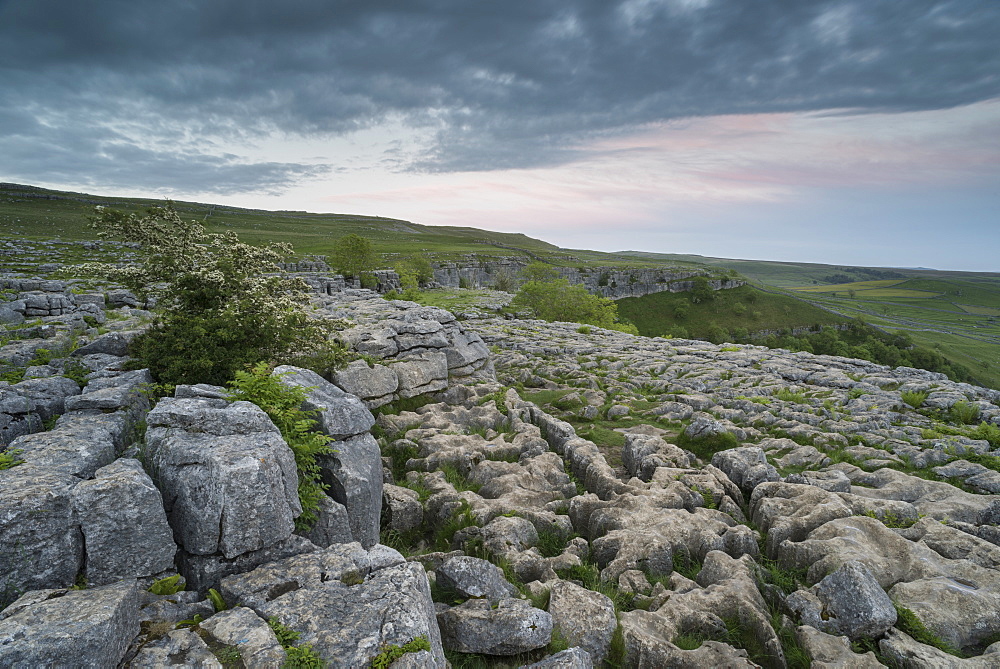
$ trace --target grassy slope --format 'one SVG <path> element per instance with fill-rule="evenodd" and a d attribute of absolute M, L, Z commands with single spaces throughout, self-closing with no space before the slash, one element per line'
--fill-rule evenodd
<path fill-rule="evenodd" d="M 908 333 L 917 345 L 937 350 L 947 358 L 968 368 L 987 385 L 1000 388 L 1000 273 L 977 273 L 915 269 L 876 268 L 876 272 L 898 273 L 896 279 L 875 278 L 864 268 L 804 263 L 720 259 L 700 256 L 627 252 L 628 255 L 646 258 L 658 257 L 703 262 L 712 266 L 735 269 L 766 290 L 805 300 L 816 306 L 835 311 L 847 317 L 861 317 L 882 329 Z M 826 276 L 844 274 L 853 279 L 853 283 L 833 285 L 823 281 Z M 848 293 L 852 289 L 856 292 L 853 298 Z"/>
<path fill-rule="evenodd" d="M 688 293 L 658 293 L 638 298 L 628 298 L 617 301 L 620 316 L 635 323 L 641 334 L 650 336 L 686 334 L 695 338 L 705 338 L 713 324 L 729 331 L 744 327 L 750 333 L 769 330 L 839 323 L 847 320 L 795 298 L 762 292 L 750 286 L 716 292 L 713 300 L 692 304 Z M 674 315 L 677 305 L 687 305 L 688 313 L 680 319 Z"/>
<path fill-rule="evenodd" d="M 174 202 L 183 217 L 202 221 L 211 232 L 234 231 L 245 241 L 252 243 L 279 241 L 290 243 L 298 254 L 330 255 L 339 238 L 351 233 L 369 237 L 386 260 L 401 255 L 426 255 L 438 260 L 458 260 L 466 255 L 536 257 L 558 265 L 585 266 L 589 265 L 644 266 L 690 266 L 694 263 L 658 259 L 646 260 L 593 251 L 564 249 L 520 233 L 503 233 L 469 227 L 427 226 L 396 219 L 355 215 L 256 210 L 189 202 Z M 105 197 L 27 187 L 13 187 L 0 185 L 0 229 L 3 235 L 35 240 L 58 238 L 65 240 L 96 239 L 96 234 L 87 227 L 87 218 L 98 204 L 136 213 L 154 205 L 163 205 L 163 200 Z M 42 195 L 46 198 L 29 197 L 25 194 Z"/>

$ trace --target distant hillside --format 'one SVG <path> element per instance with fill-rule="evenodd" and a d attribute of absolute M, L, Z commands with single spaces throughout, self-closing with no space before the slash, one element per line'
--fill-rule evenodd
<path fill-rule="evenodd" d="M 685 254 L 660 254 L 630 251 L 619 254 L 633 258 L 700 262 L 712 267 L 735 270 L 753 281 L 756 287 L 773 295 L 802 301 L 814 307 L 841 315 L 843 319 L 860 318 L 884 331 L 906 335 L 916 346 L 933 351 L 958 366 L 968 369 L 976 380 L 991 387 L 1000 387 L 1000 273 L 982 273 L 905 268 L 876 268 L 805 263 L 724 259 Z M 639 317 L 652 322 L 668 320 L 668 315 L 650 306 L 653 312 Z M 662 323 L 656 327 L 667 328 L 685 327 L 683 323 Z M 752 322 L 734 327 L 754 328 Z"/>
<path fill-rule="evenodd" d="M 200 220 L 212 232 L 232 231 L 250 243 L 281 241 L 289 243 L 301 254 L 330 255 L 340 237 L 353 233 L 372 239 L 378 252 L 388 259 L 396 255 L 422 255 L 444 261 L 460 260 L 471 254 L 494 257 L 513 256 L 540 260 L 562 266 L 682 267 L 703 266 L 696 263 L 663 259 L 645 259 L 593 251 L 564 249 L 520 233 L 496 232 L 470 227 L 429 226 L 398 219 L 348 214 L 317 214 L 298 211 L 271 211 L 192 202 L 177 201 L 173 204 L 183 217 Z M 0 229 L 3 235 L 36 240 L 59 238 L 65 240 L 93 240 L 96 234 L 85 226 L 96 205 L 138 212 L 155 205 L 164 205 L 164 200 L 97 196 L 88 194 L 58 191 L 16 184 L 0 183 Z"/>

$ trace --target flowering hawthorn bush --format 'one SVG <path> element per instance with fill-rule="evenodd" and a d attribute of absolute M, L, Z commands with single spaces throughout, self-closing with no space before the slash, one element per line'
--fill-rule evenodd
<path fill-rule="evenodd" d="M 150 208 L 144 215 L 98 207 L 91 224 L 102 237 L 115 237 L 139 243 L 140 262 L 132 265 L 88 264 L 85 269 L 128 288 L 156 304 L 156 318 L 152 326 L 133 342 L 132 354 L 150 369 L 157 381 L 164 384 L 197 383 L 226 384 L 239 372 L 258 362 L 299 364 L 325 374 L 351 359 L 346 347 L 333 335 L 339 323 L 314 317 L 310 312 L 309 288 L 302 280 L 281 275 L 277 264 L 293 252 L 290 244 L 274 243 L 259 247 L 240 242 L 234 232 L 208 233 L 199 222 L 182 220 L 172 206 Z"/>

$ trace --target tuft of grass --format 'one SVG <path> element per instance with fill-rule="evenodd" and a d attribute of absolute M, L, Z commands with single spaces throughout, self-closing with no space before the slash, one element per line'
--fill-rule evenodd
<path fill-rule="evenodd" d="M 921 643 L 932 646 L 957 657 L 963 657 L 961 651 L 950 644 L 925 625 L 912 610 L 894 603 L 897 613 L 897 620 L 896 627 Z"/>
<path fill-rule="evenodd" d="M 805 404 L 807 401 L 804 393 L 791 391 L 789 388 L 782 388 L 773 396 L 781 401 L 790 402 L 798 404 Z"/>
<path fill-rule="evenodd" d="M 452 540 L 454 536 L 458 531 L 467 527 L 477 526 L 478 524 L 468 503 L 463 499 L 460 506 L 451 517 L 434 532 L 433 543 L 437 551 L 446 551 L 451 549 Z"/>
<path fill-rule="evenodd" d="M 696 559 L 691 557 L 687 551 L 675 551 L 672 555 L 672 566 L 674 571 L 689 579 L 695 580 L 702 567 L 702 562 Z"/>
<path fill-rule="evenodd" d="M 735 435 L 729 432 L 716 433 L 706 437 L 692 438 L 682 430 L 676 440 L 677 445 L 692 452 L 703 460 L 710 460 L 713 455 L 718 452 L 738 447 L 739 442 Z"/>
<path fill-rule="evenodd" d="M 554 527 L 543 527 L 538 529 L 539 542 L 536 546 L 543 556 L 547 558 L 560 556 L 565 549 L 569 541 L 573 536 L 568 537 Z"/>
<path fill-rule="evenodd" d="M 444 475 L 446 481 L 452 485 L 458 491 L 470 491 L 478 493 L 482 486 L 481 485 L 470 481 L 458 471 L 458 469 L 453 465 L 446 463 L 440 465 L 438 468 Z"/>
<path fill-rule="evenodd" d="M 300 638 L 300 633 L 282 624 L 277 618 L 272 616 L 267 621 L 286 653 L 286 660 L 281 669 L 322 669 L 326 666 L 324 661 L 316 654 L 311 645 L 296 646 L 292 644 Z"/>

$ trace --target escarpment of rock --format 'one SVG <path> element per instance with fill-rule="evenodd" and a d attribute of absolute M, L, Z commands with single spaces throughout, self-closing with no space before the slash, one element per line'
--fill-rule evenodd
<path fill-rule="evenodd" d="M 709 286 L 714 290 L 730 289 L 745 285 L 745 281 L 739 279 L 712 277 L 707 270 L 684 268 L 655 268 L 588 267 L 584 268 L 552 266 L 558 277 L 583 286 L 591 293 L 610 299 L 637 297 L 659 292 L 683 292 L 691 290 L 694 286 L 692 279 L 698 276 L 708 277 Z M 434 270 L 434 281 L 442 286 L 453 288 L 466 287 L 491 287 L 504 282 L 519 283 L 522 270 L 529 264 L 529 260 L 517 258 L 499 258 L 491 260 L 471 260 L 460 263 L 437 263 Z"/>
<path fill-rule="evenodd" d="M 492 319 L 459 322 L 448 312 L 345 287 L 318 295 L 319 314 L 346 320 L 345 339 L 364 356 L 327 379 L 295 367 L 275 370 L 283 383 L 300 387 L 335 452 L 319 461 L 327 491 L 312 528 L 295 530 L 298 479 L 291 450 L 263 411 L 208 385 L 182 386 L 152 407 L 141 390 L 148 373 L 124 370 L 120 337 L 90 336 L 79 360 L 84 386 L 70 387 L 73 357 L 56 357 L 0 390 L 3 425 L 23 462 L 0 472 L 0 664 L 44 664 L 67 650 L 59 625 L 88 643 L 80 658 L 102 653 L 121 666 L 222 665 L 238 653 L 245 666 L 278 666 L 292 654 L 311 652 L 330 667 L 359 667 L 407 648 L 393 666 L 442 667 L 461 653 L 483 653 L 514 666 L 563 667 L 866 666 L 1000 666 L 1000 503 L 994 480 L 1000 468 L 1000 394 L 919 370 L 758 347 L 636 337 L 592 327 L 586 335 L 570 324 Z M 948 410 L 960 402 L 979 411 L 973 424 L 955 423 Z M 215 588 L 231 609 L 217 611 L 207 588 Z M 919 411 L 903 399 L 924 395 Z"/>

